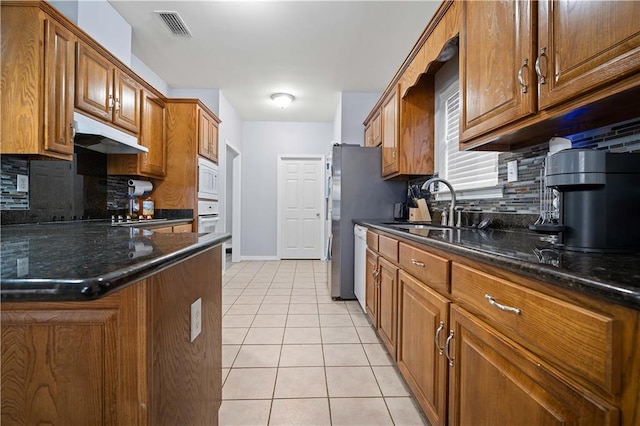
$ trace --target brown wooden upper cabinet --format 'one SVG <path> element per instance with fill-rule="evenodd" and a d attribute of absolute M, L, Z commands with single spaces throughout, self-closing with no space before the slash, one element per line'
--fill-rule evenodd
<path fill-rule="evenodd" d="M 397 89 L 392 91 L 383 102 L 381 108 L 382 136 L 382 175 L 385 177 L 395 174 L 399 172 L 398 152 L 399 148 L 398 126 L 399 119 L 398 114 L 399 113 Z"/>
<path fill-rule="evenodd" d="M 141 124 L 139 136 L 139 144 L 148 148 L 148 152 L 137 154 L 113 154 L 108 156 L 107 173 L 111 175 L 129 175 L 142 176 L 162 179 L 167 175 L 167 161 L 166 154 L 167 148 L 165 122 L 165 101 L 146 89 L 142 89 L 142 103 Z"/>
<path fill-rule="evenodd" d="M 34 154 L 58 159 L 71 160 L 73 152 L 74 66 L 74 51 L 75 35 L 51 14 L 41 9 L 48 6 L 36 4 L 2 5 L 1 20 L 2 55 L 1 102 L 2 113 L 0 117 L 1 137 L 0 154 Z"/>
<path fill-rule="evenodd" d="M 380 109 L 377 109 L 372 119 L 366 124 L 365 131 L 365 146 L 370 147 L 380 146 L 382 142 L 381 135 L 381 116 Z"/>
<path fill-rule="evenodd" d="M 476 145 L 473 140 L 499 129 L 511 124 L 505 131 L 509 133 L 600 100 L 638 85 L 637 81 L 614 88 L 608 86 L 631 76 L 640 69 L 640 3 L 632 2 L 585 1 L 506 1 L 464 2 L 463 28 L 461 32 L 460 65 L 462 96 L 461 142 Z M 529 135 L 539 136 L 542 132 L 538 131 Z"/>
<path fill-rule="evenodd" d="M 82 43 L 77 43 L 77 62 L 75 100 L 75 108 L 104 121 L 115 125 L 134 134 L 140 133 L 140 110 L 142 91 L 141 85 L 118 68 L 109 60 L 88 46 Z"/>
<path fill-rule="evenodd" d="M 198 122 L 198 154 L 209 159 L 217 164 L 218 162 L 218 125 L 219 121 L 214 117 L 210 115 L 205 111 L 199 107 Z"/>

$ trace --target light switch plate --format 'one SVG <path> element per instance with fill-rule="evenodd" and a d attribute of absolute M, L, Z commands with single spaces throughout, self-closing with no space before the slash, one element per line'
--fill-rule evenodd
<path fill-rule="evenodd" d="M 202 328 L 202 301 L 199 297 L 196 301 L 191 304 L 191 342 L 193 342 L 201 332 Z"/>
<path fill-rule="evenodd" d="M 29 258 L 27 257 L 25 258 L 19 258 L 16 260 L 17 266 L 17 275 L 18 277 L 22 277 L 28 275 L 29 271 Z"/>
<path fill-rule="evenodd" d="M 507 178 L 508 182 L 514 182 L 518 180 L 518 169 L 517 160 L 514 160 L 507 163 Z"/>
<path fill-rule="evenodd" d="M 28 192 L 29 188 L 29 180 L 27 175 L 17 175 L 17 189 L 16 187 L 17 192 Z"/>

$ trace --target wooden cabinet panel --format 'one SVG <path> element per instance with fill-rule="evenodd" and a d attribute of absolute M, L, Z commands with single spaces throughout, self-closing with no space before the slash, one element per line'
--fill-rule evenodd
<path fill-rule="evenodd" d="M 448 370 L 446 358 L 439 348 L 443 348 L 448 328 L 449 300 L 435 292 L 400 269 L 398 276 L 399 287 L 398 304 L 398 331 L 397 360 L 398 366 L 431 424 L 436 425 L 447 425 L 446 411 Z"/>
<path fill-rule="evenodd" d="M 204 111 L 205 110 L 199 109 L 198 137 L 198 150 L 200 155 L 209 159 L 217 164 L 218 160 L 218 121 Z"/>
<path fill-rule="evenodd" d="M 75 108 L 108 122 L 111 122 L 113 117 L 113 109 L 115 105 L 113 89 L 114 68 L 111 62 L 94 50 L 82 43 L 77 43 L 77 63 L 75 97 Z"/>
<path fill-rule="evenodd" d="M 113 123 L 134 133 L 138 133 L 140 129 L 140 111 L 142 91 L 142 87 L 135 81 L 119 70 L 115 70 L 115 76 L 114 80 L 115 84 L 115 103 L 113 119 Z"/>
<path fill-rule="evenodd" d="M 183 224 L 179 225 L 174 225 L 173 228 L 173 233 L 188 233 L 193 232 L 192 228 L 192 224 Z"/>
<path fill-rule="evenodd" d="M 165 119 L 165 106 L 163 101 L 150 93 L 146 91 L 143 92 L 142 113 L 141 130 L 139 139 L 139 143 L 149 149 L 149 153 L 138 154 L 140 165 L 140 174 L 161 178 L 166 176 L 166 142 Z"/>
<path fill-rule="evenodd" d="M 379 304 L 378 302 L 379 313 L 378 330 L 381 338 L 392 358 L 396 360 L 397 328 L 397 302 L 398 286 L 397 284 L 398 268 L 380 256 L 378 260 L 379 272 L 378 277 Z"/>
<path fill-rule="evenodd" d="M 75 35 L 56 18 L 42 11 L 37 3 L 18 5 L 2 3 L 1 21 L 2 57 L 2 87 L 0 123 L 0 154 L 40 155 L 58 159 L 71 160 L 73 152 L 73 127 L 75 59 L 74 51 Z"/>
<path fill-rule="evenodd" d="M 607 83 L 624 78 L 640 70 L 640 26 L 637 21 L 640 14 L 640 3 L 633 1 L 612 2 L 608 1 L 593 1 L 581 2 L 544 0 L 538 2 L 538 55 L 540 59 L 541 74 L 545 76 L 544 83 L 539 79 L 539 109 L 547 108 L 597 88 Z"/>
<path fill-rule="evenodd" d="M 364 136 L 364 146 L 369 147 L 375 146 L 373 144 L 373 129 L 371 123 L 365 127 Z"/>
<path fill-rule="evenodd" d="M 559 425 L 563 424 L 582 425 L 614 425 L 619 423 L 619 412 L 615 407 L 596 397 L 578 390 L 565 382 L 545 365 L 512 342 L 505 339 L 461 308 L 451 305 L 452 340 L 449 349 L 450 356 L 454 361 L 450 373 L 449 402 L 449 425 L 492 424 L 519 425 L 532 424 Z"/>
<path fill-rule="evenodd" d="M 380 146 L 382 142 L 381 121 L 381 115 L 379 110 L 374 117 L 371 124 L 372 140 L 372 146 Z"/>
<path fill-rule="evenodd" d="M 379 253 L 394 262 L 398 262 L 398 241 L 392 238 L 387 237 L 380 234 L 379 239 Z"/>
<path fill-rule="evenodd" d="M 118 360 L 117 351 L 113 350 L 114 338 L 117 333 L 117 316 L 115 310 L 89 310 L 71 311 L 67 310 L 7 312 L 3 310 L 2 315 L 2 424 L 55 424 L 116 425 L 116 399 L 118 380 L 111 370 L 117 366 Z"/>
<path fill-rule="evenodd" d="M 486 319 L 497 330 L 526 347 L 534 353 L 552 363 L 588 379 L 610 393 L 619 393 L 621 381 L 621 347 L 620 324 L 613 318 L 583 308 L 520 286 L 509 281 L 495 277 L 465 266 L 454 263 L 452 267 L 452 297 L 456 302 Z M 505 307 L 516 308 L 520 311 L 505 310 Z"/>
<path fill-rule="evenodd" d="M 536 96 L 534 62 L 535 20 L 534 5 L 531 1 L 504 1 L 482 1 L 464 2 L 463 27 L 461 34 L 460 56 L 461 110 L 461 140 L 467 140 L 536 112 Z M 526 86 L 526 91 L 518 80 L 519 73 Z"/>
<path fill-rule="evenodd" d="M 376 329 L 378 328 L 378 301 L 379 297 L 378 286 L 378 260 L 379 256 L 371 250 L 367 248 L 366 253 L 366 269 L 365 290 L 366 294 L 365 299 L 366 312 L 373 327 Z"/>
<path fill-rule="evenodd" d="M 382 176 L 388 176 L 399 172 L 398 159 L 398 101 L 397 92 L 395 89 L 382 103 L 381 121 L 382 123 Z"/>
<path fill-rule="evenodd" d="M 136 135 L 140 130 L 141 85 L 114 66 L 109 60 L 93 49 L 79 41 L 77 49 L 75 108 L 106 122 L 113 124 Z"/>
<path fill-rule="evenodd" d="M 46 89 L 44 93 L 44 124 L 45 130 L 44 149 L 62 154 L 73 154 L 73 127 L 75 60 L 74 50 L 75 36 L 68 30 L 53 20 L 45 19 L 45 77 Z"/>
<path fill-rule="evenodd" d="M 451 262 L 448 260 L 404 243 L 400 242 L 399 247 L 399 261 L 401 268 L 410 273 L 421 281 L 428 284 L 432 288 L 445 294 L 450 292 L 450 266 Z"/>
<path fill-rule="evenodd" d="M 378 251 L 378 249 L 379 235 L 376 233 L 368 230 L 367 232 L 366 241 L 367 247 L 372 250 L 377 251 Z"/>

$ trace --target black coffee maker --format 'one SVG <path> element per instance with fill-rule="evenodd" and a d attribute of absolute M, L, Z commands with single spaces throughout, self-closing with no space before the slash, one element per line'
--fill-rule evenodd
<path fill-rule="evenodd" d="M 560 193 L 559 214 L 561 229 L 558 245 L 567 250 L 590 252 L 627 252 L 640 251 L 640 153 L 618 153 L 581 149 L 570 149 L 557 152 L 547 159 L 545 182 L 547 187 L 555 188 Z"/>

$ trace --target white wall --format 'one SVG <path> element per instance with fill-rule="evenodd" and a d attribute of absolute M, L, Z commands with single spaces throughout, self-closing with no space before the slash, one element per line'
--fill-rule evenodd
<path fill-rule="evenodd" d="M 241 241 L 243 258 L 275 258 L 277 254 L 277 237 L 276 233 L 277 223 L 277 160 L 279 155 L 294 154 L 314 154 L 325 155 L 329 152 L 333 134 L 333 123 L 285 122 L 243 122 L 242 164 L 242 236 Z"/>
<path fill-rule="evenodd" d="M 355 144 L 364 145 L 364 127 L 363 123 L 375 104 L 381 96 L 381 92 L 342 92 L 341 97 L 341 142 L 347 144 Z"/>
<path fill-rule="evenodd" d="M 342 93 L 340 93 L 339 98 L 334 117 L 333 126 L 333 142 L 339 145 L 342 141 Z"/>
<path fill-rule="evenodd" d="M 169 85 L 158 75 L 135 55 L 132 52 L 131 57 L 131 61 L 130 68 L 148 83 L 163 94 L 168 97 L 171 89 Z"/>
<path fill-rule="evenodd" d="M 236 110 L 230 103 L 222 91 L 220 91 L 219 98 L 219 106 L 221 122 L 219 128 L 219 164 L 220 170 L 219 193 L 221 217 L 221 223 L 225 224 L 224 229 L 227 232 L 231 232 L 231 206 L 232 198 L 230 193 L 231 187 L 231 179 L 232 167 L 228 167 L 227 162 L 227 152 L 226 143 L 228 142 L 242 154 L 242 121 Z M 241 220 L 238 216 L 235 220 Z"/>

